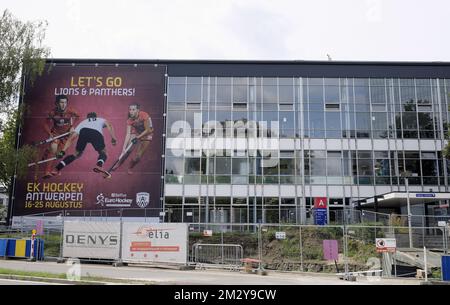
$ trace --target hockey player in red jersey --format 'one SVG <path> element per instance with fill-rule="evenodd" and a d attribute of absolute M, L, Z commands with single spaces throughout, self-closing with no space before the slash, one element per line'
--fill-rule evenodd
<path fill-rule="evenodd" d="M 131 174 L 132 169 L 140 160 L 142 156 L 148 147 L 152 138 L 153 131 L 153 127 L 151 118 L 148 113 L 141 110 L 139 104 L 130 104 L 129 107 L 127 123 L 127 127 L 125 140 L 123 146 L 122 154 L 125 154 L 127 148 L 130 143 L 137 144 L 137 151 L 134 157 L 131 161 L 129 165 L 128 173 Z"/>
<path fill-rule="evenodd" d="M 73 131 L 75 125 L 79 118 L 79 113 L 73 108 L 68 106 L 68 97 L 65 95 L 57 95 L 55 101 L 55 108 L 49 112 L 44 127 L 45 132 L 49 135 L 50 138 L 59 136 Z M 63 148 L 67 141 L 68 137 L 61 137 L 61 138 L 53 140 L 45 151 L 43 159 L 56 156 L 57 152 Z M 53 161 L 49 161 L 46 165 L 45 173 L 43 177 L 44 179 L 49 178 L 52 176 L 51 172 L 53 168 Z"/>

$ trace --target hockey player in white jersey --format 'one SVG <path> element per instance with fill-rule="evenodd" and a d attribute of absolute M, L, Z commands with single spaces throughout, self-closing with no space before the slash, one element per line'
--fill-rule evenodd
<path fill-rule="evenodd" d="M 80 157 L 85 149 L 88 143 L 90 143 L 98 153 L 98 156 L 95 170 L 100 171 L 107 158 L 103 133 L 103 128 L 107 128 L 111 136 L 111 142 L 113 146 L 117 143 L 113 127 L 106 119 L 98 117 L 94 111 L 87 114 L 87 118 L 78 125 L 73 131 L 67 142 L 61 151 L 57 155 L 58 158 L 63 158 L 66 150 L 70 147 L 71 142 L 78 136 L 75 153 L 66 157 L 61 161 L 58 164 L 52 172 L 52 176 L 59 175 L 62 169 Z"/>

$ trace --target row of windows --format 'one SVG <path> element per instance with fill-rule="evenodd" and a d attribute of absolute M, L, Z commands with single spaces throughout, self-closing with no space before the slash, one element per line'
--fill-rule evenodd
<path fill-rule="evenodd" d="M 312 111 L 303 113 L 303 118 L 299 113 L 291 111 L 267 111 L 255 112 L 233 111 L 208 112 L 180 111 L 170 111 L 167 116 L 167 132 L 169 137 L 267 137 L 296 138 L 300 136 L 314 138 L 356 138 L 440 138 L 440 130 L 446 130 L 447 124 L 440 128 L 438 115 L 431 112 L 405 112 L 392 114 L 387 112 L 326 112 Z"/>
<path fill-rule="evenodd" d="M 258 79 L 250 78 L 246 80 L 247 84 L 240 82 L 234 83 L 234 79 L 228 78 L 200 78 L 200 81 L 191 83 L 188 78 L 176 78 L 170 77 L 168 88 L 168 96 L 169 108 L 171 103 L 187 102 L 201 102 L 215 104 L 219 106 L 225 106 L 240 102 L 252 104 L 257 103 L 298 103 L 301 95 L 304 103 L 350 103 L 363 104 L 367 103 L 378 104 L 410 103 L 417 104 L 427 104 L 438 103 L 439 97 L 438 89 L 450 88 L 450 80 L 440 80 L 438 85 L 437 79 L 407 79 L 385 80 L 384 84 L 370 81 L 369 86 L 369 79 L 335 79 L 335 81 L 325 81 L 321 78 L 315 79 L 303 79 L 303 85 L 300 85 L 298 79 Z M 445 102 L 445 95 L 440 98 Z M 220 81 L 225 79 L 229 82 Z M 299 84 L 294 84 L 295 80 Z"/>
<path fill-rule="evenodd" d="M 173 183 L 195 183 L 227 183 L 240 184 L 255 183 L 296 184 L 303 183 L 303 175 L 305 178 L 304 183 L 319 184 L 397 184 L 403 181 L 399 176 L 403 172 L 408 171 L 412 173 L 411 184 L 418 184 L 431 185 L 444 184 L 444 180 L 439 178 L 444 176 L 444 168 L 440 153 L 437 156 L 435 152 L 394 152 L 388 153 L 384 151 L 322 151 L 312 151 L 306 150 L 303 156 L 298 152 L 284 152 L 280 154 L 275 152 L 271 155 L 246 157 L 212 156 L 208 154 L 202 156 L 173 156 L 167 155 L 165 168 L 166 182 Z"/>

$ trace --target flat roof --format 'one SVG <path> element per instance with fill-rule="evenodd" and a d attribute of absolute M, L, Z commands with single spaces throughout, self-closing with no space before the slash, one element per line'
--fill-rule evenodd
<path fill-rule="evenodd" d="M 224 60 L 164 59 L 97 59 L 81 58 L 77 59 L 71 58 L 49 58 L 46 62 L 57 64 L 103 64 L 107 65 L 120 64 L 126 65 L 133 64 L 156 64 L 167 65 L 169 76 L 190 76 L 249 77 L 327 77 L 331 78 L 344 77 L 368 77 L 377 78 L 381 77 L 408 78 L 450 78 L 450 62 L 430 61 L 432 62 L 396 61 L 323 61 L 291 60 Z"/>

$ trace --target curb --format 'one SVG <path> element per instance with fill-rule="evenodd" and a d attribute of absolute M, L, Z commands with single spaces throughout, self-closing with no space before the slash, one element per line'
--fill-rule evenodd
<path fill-rule="evenodd" d="M 443 286 L 447 285 L 450 285 L 450 282 L 443 281 L 439 281 L 433 280 L 434 281 L 429 281 L 425 282 L 425 281 L 420 282 L 420 285 L 445 285 Z"/>
<path fill-rule="evenodd" d="M 8 275 L 0 274 L 0 279 L 22 280 L 38 282 L 51 283 L 63 284 L 72 285 L 101 285 L 116 284 L 114 283 L 103 282 L 87 281 L 72 281 L 64 279 L 51 278 L 37 277 L 32 276 L 14 275 Z"/>

